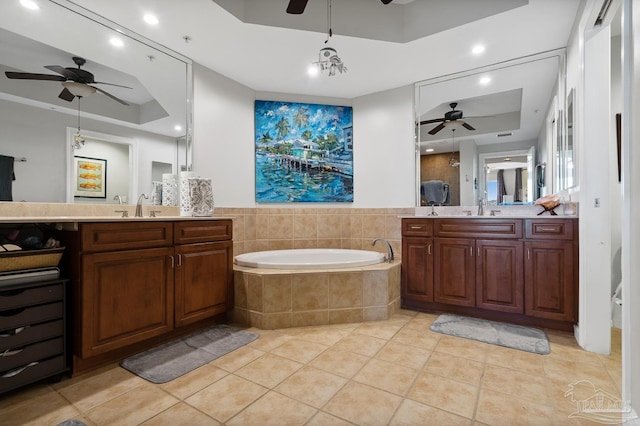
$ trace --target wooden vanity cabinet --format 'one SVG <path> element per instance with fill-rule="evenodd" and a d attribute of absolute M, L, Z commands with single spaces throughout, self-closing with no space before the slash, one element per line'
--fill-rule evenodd
<path fill-rule="evenodd" d="M 230 220 L 171 221 L 80 223 L 77 231 L 65 232 L 70 253 L 68 264 L 73 283 L 74 373 L 125 356 L 132 350 L 139 351 L 164 339 L 180 334 L 180 328 L 187 329 L 228 310 L 232 305 L 232 224 Z"/>
<path fill-rule="evenodd" d="M 577 251 L 576 243 L 577 221 L 570 219 L 436 218 L 406 218 L 402 219 L 403 241 L 402 270 L 402 306 L 410 309 L 446 311 L 530 324 L 540 322 L 544 326 L 568 329 L 575 320 L 577 273 L 576 265 Z"/>

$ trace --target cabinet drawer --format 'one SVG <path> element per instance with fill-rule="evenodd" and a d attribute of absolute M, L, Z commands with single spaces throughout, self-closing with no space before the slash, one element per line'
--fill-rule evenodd
<path fill-rule="evenodd" d="M 537 220 L 533 219 L 527 219 L 525 226 L 525 237 L 528 239 L 553 240 L 574 240 L 574 220 L 568 219 L 563 220 L 545 219 L 541 219 Z"/>
<path fill-rule="evenodd" d="M 495 219 L 491 218 L 475 219 L 446 219 L 434 219 L 434 236 L 439 237 L 464 238 L 489 238 L 512 239 L 522 238 L 522 221 L 519 219 Z"/>
<path fill-rule="evenodd" d="M 64 353 L 64 339 L 60 337 L 49 340 L 40 342 L 29 345 L 6 349 L 0 352 L 0 373 L 17 367 Z"/>
<path fill-rule="evenodd" d="M 402 235 L 411 236 L 433 236 L 433 220 L 429 219 L 402 219 Z"/>
<path fill-rule="evenodd" d="M 18 308 L 0 312 L 0 330 L 6 330 L 23 326 L 60 318 L 62 318 L 64 313 L 63 302 L 57 302 L 48 304 L 24 308 Z"/>
<path fill-rule="evenodd" d="M 0 331 L 0 352 L 1 352 L 8 348 L 12 348 L 55 337 L 60 336 L 64 334 L 64 321 L 61 319 L 31 326 L 23 326 Z"/>
<path fill-rule="evenodd" d="M 104 223 L 82 224 L 80 228 L 81 236 L 81 250 L 86 252 L 105 251 L 112 251 L 116 250 L 171 246 L 173 239 L 173 228 L 171 222 L 132 222 L 128 223 Z"/>
<path fill-rule="evenodd" d="M 66 364 L 63 354 L 40 362 L 35 361 L 31 365 L 27 364 L 7 372 L 0 372 L 0 393 L 2 393 L 53 375 L 66 371 Z"/>
<path fill-rule="evenodd" d="M 218 220 L 216 221 L 187 221 L 174 223 L 174 244 L 182 244 L 228 240 L 232 239 L 232 220 Z"/>
<path fill-rule="evenodd" d="M 38 287 L 22 288 L 14 288 L 10 290 L 0 290 L 0 310 L 5 310 L 28 305 L 33 305 L 51 301 L 59 300 L 63 299 L 64 293 L 64 288 L 62 283 L 55 283 L 55 284 Z"/>

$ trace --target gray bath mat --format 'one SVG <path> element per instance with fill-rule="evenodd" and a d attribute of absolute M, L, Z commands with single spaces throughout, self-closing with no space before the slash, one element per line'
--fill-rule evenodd
<path fill-rule="evenodd" d="M 450 314 L 442 314 L 433 322 L 430 328 L 433 331 L 441 333 L 475 340 L 538 354 L 546 354 L 550 353 L 549 341 L 545 332 L 538 329 L 527 327 Z"/>
<path fill-rule="evenodd" d="M 241 330 L 225 325 L 217 325 L 209 328 L 124 359 L 120 364 L 124 368 L 141 377 L 153 383 L 165 383 L 185 374 L 257 339 L 257 334 Z"/>

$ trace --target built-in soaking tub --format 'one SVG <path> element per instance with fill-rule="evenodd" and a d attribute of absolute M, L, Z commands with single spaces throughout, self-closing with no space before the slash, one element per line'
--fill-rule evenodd
<path fill-rule="evenodd" d="M 400 261 L 386 262 L 384 254 L 375 251 L 335 249 L 302 249 L 267 251 L 242 254 L 234 258 L 234 321 L 245 325 L 266 329 L 332 324 L 388 319 L 400 308 Z"/>

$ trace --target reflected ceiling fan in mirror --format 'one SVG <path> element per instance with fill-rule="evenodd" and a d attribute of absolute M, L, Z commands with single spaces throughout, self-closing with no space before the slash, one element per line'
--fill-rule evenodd
<path fill-rule="evenodd" d="M 447 111 L 442 118 L 433 119 L 420 121 L 420 126 L 428 124 L 441 123 L 428 132 L 431 135 L 435 135 L 447 126 L 453 123 L 457 123 L 461 125 L 468 130 L 472 131 L 476 130 L 475 128 L 462 119 L 467 118 L 485 118 L 491 116 L 471 117 L 463 117 L 463 110 L 456 110 L 457 105 L 456 101 L 449 104 L 451 111 Z"/>
<path fill-rule="evenodd" d="M 308 2 L 308 0 L 290 0 L 287 9 L 286 8 L 287 13 L 292 14 L 302 14 L 304 11 Z M 392 0 L 381 0 L 382 3 L 386 5 L 387 4 L 391 3 Z"/>
<path fill-rule="evenodd" d="M 6 76 L 11 79 L 54 81 L 62 82 L 63 88 L 58 97 L 66 101 L 71 102 L 76 97 L 84 97 L 97 91 L 122 104 L 128 106 L 129 104 L 123 100 L 94 85 L 101 84 L 130 89 L 131 87 L 110 83 L 95 81 L 94 75 L 90 72 L 81 68 L 87 61 L 80 57 L 73 57 L 73 61 L 77 66 L 77 68 L 67 67 L 66 68 L 58 65 L 49 65 L 44 67 L 46 68 L 59 74 L 60 75 L 18 72 L 5 72 Z"/>

